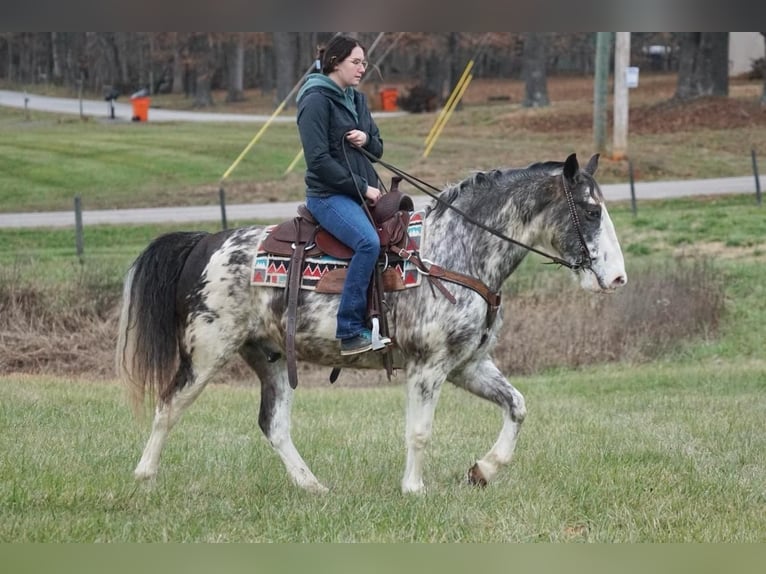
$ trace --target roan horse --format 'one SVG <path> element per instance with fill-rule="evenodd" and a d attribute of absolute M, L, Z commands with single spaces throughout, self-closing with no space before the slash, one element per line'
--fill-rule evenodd
<path fill-rule="evenodd" d="M 175 232 L 156 238 L 134 262 L 125 280 L 116 358 L 117 368 L 130 387 L 135 407 L 140 408 L 148 391 L 156 408 L 151 433 L 134 474 L 137 479 L 149 479 L 157 475 L 160 456 L 170 430 L 230 356 L 238 352 L 259 377 L 261 385 L 259 426 L 297 485 L 311 492 L 326 492 L 297 450 L 291 438 L 291 407 L 294 390 L 288 384 L 285 355 L 285 300 L 282 289 L 250 286 L 253 255 L 265 228 L 252 226 L 209 234 L 201 232 Z M 594 176 L 599 156 L 594 156 L 582 171 L 574 154 L 564 162 L 536 163 L 524 169 L 483 171 L 443 190 L 427 211 L 419 255 L 423 260 L 474 277 L 498 297 L 503 284 L 529 252 L 519 242 L 555 253 L 554 259 L 568 263 L 584 290 L 609 292 L 625 284 L 627 277 L 617 236 Z M 470 483 L 485 485 L 511 460 L 526 411 L 523 395 L 509 383 L 490 357 L 501 325 L 501 315 L 490 321 L 487 300 L 468 287 L 449 284 L 454 303 L 435 290 L 422 286 L 385 295 L 391 318 L 391 334 L 401 358 L 407 384 L 406 435 L 406 464 L 401 486 L 403 493 L 423 491 L 423 455 L 431 436 L 433 416 L 445 380 L 501 407 L 504 422 L 494 446 L 467 472 Z M 331 367 L 382 368 L 379 353 L 371 352 L 342 358 L 334 335 L 338 296 L 302 290 L 295 346 L 298 359 Z"/>

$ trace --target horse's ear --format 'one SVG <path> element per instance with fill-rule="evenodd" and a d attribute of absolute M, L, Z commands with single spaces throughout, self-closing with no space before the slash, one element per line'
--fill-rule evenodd
<path fill-rule="evenodd" d="M 592 156 L 589 161 L 586 167 L 585 166 L 585 171 L 592 176 L 593 176 L 598 168 L 598 163 L 600 155 L 597 153 Z"/>
<path fill-rule="evenodd" d="M 475 175 L 474 180 L 475 184 L 480 185 L 488 185 L 490 180 L 489 179 L 489 178 L 485 172 L 477 172 Z"/>
<path fill-rule="evenodd" d="M 567 157 L 564 165 L 563 174 L 565 178 L 570 180 L 573 179 L 579 170 L 579 165 L 575 152 Z"/>

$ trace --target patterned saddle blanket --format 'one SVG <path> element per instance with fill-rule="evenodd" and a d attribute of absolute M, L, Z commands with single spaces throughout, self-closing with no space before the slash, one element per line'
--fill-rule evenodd
<path fill-rule="evenodd" d="M 349 263 L 349 259 L 340 259 L 323 253 L 305 257 L 302 268 L 300 288 L 325 293 L 340 293 Z M 283 288 L 287 287 L 291 258 L 266 252 L 263 248 L 263 243 L 277 225 L 272 225 L 266 229 L 260 241 L 253 261 L 251 277 L 251 285 L 255 286 Z M 395 291 L 420 286 L 423 277 L 413 263 L 395 256 L 389 252 L 383 258 L 385 266 L 382 274 L 384 291 Z M 407 251 L 419 251 L 423 236 L 425 211 L 412 212 L 407 228 L 408 238 Z"/>

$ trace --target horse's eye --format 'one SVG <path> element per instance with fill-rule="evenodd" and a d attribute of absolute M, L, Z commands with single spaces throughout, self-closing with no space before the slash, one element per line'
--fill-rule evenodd
<path fill-rule="evenodd" d="M 590 220 L 596 221 L 600 219 L 601 215 L 601 209 L 598 207 L 587 207 L 586 210 L 586 217 Z"/>

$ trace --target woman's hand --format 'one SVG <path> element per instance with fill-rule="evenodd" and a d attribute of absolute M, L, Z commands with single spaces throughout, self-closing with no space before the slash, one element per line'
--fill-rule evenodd
<path fill-rule="evenodd" d="M 345 136 L 347 141 L 353 145 L 357 147 L 363 147 L 367 143 L 368 137 L 365 131 L 359 130 L 352 130 L 347 132 Z"/>
<path fill-rule="evenodd" d="M 378 188 L 370 186 L 368 186 L 365 193 L 365 197 L 368 201 L 371 206 L 376 205 L 382 194 Z"/>

